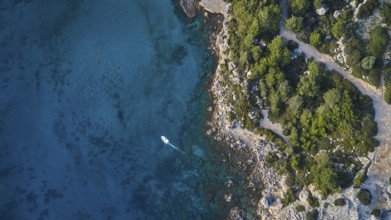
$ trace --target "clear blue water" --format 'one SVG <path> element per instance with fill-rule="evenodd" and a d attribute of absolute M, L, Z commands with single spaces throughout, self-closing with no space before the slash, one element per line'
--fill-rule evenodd
<path fill-rule="evenodd" d="M 171 0 L 57 0 L 1 0 L 0 8 L 0 219 L 209 219 L 225 215 L 228 209 L 237 203 L 225 204 L 223 194 L 236 189 L 225 189 L 224 184 L 232 169 L 222 162 L 228 151 L 216 151 L 217 145 L 203 134 L 208 102 L 206 84 L 214 63 L 207 46 L 207 35 L 202 27 L 202 18 L 184 23 Z M 172 143 L 184 152 L 180 153 L 163 144 L 160 138 L 161 134 L 168 137 Z"/>

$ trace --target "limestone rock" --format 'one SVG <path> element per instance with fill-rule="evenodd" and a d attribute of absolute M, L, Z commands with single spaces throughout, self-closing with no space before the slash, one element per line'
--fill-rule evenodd
<path fill-rule="evenodd" d="M 309 194 L 307 190 L 304 189 L 300 192 L 299 197 L 300 202 L 304 203 L 302 204 L 306 204 L 309 202 L 307 202 Z"/>
<path fill-rule="evenodd" d="M 325 15 L 329 9 L 330 8 L 326 5 L 324 4 L 320 7 L 322 8 L 316 9 L 316 13 L 321 16 Z"/>

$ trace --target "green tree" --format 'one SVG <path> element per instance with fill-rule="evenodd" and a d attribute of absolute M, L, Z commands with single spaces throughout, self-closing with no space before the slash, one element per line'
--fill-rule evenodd
<path fill-rule="evenodd" d="M 391 25 L 391 3 L 388 3 L 384 1 L 383 5 L 381 9 L 382 21 L 386 23 L 387 25 Z"/>
<path fill-rule="evenodd" d="M 309 38 L 310 42 L 311 45 L 316 47 L 320 45 L 321 41 L 321 34 L 317 32 L 313 32 L 311 33 Z"/>
<path fill-rule="evenodd" d="M 301 116 L 300 115 L 302 110 L 303 104 L 303 100 L 301 96 L 296 95 L 292 97 L 291 97 L 288 102 L 288 107 L 287 112 L 291 118 L 291 116 L 298 118 L 297 117 Z"/>
<path fill-rule="evenodd" d="M 379 59 L 383 55 L 386 49 L 389 42 L 389 37 L 386 30 L 384 28 L 380 27 L 375 27 L 370 33 L 370 39 L 368 43 L 368 48 L 374 56 L 378 57 Z"/>
<path fill-rule="evenodd" d="M 312 78 L 309 74 L 300 78 L 300 80 L 298 86 L 298 92 L 301 96 L 314 97 L 319 91 L 319 85 L 313 77 Z"/>
<path fill-rule="evenodd" d="M 279 29 L 279 22 L 281 18 L 281 12 L 280 7 L 276 4 L 272 4 L 267 7 L 263 7 L 259 10 L 257 15 L 259 20 L 260 27 L 263 31 L 266 30 L 271 32 L 272 33 L 277 33 Z"/>
<path fill-rule="evenodd" d="M 318 190 L 320 190 L 323 196 L 340 191 L 340 188 L 338 184 L 338 175 L 335 169 L 331 167 L 331 162 L 327 154 L 323 153 L 317 154 L 315 159 L 317 162 L 316 166 L 311 167 L 311 173 L 313 174 L 314 180 L 314 184 Z"/>
<path fill-rule="evenodd" d="M 321 7 L 323 3 L 323 0 L 314 0 L 314 8 L 317 9 Z"/>
<path fill-rule="evenodd" d="M 285 21 L 285 25 L 287 29 L 292 31 L 295 32 L 300 32 L 303 28 L 303 18 L 294 16 L 291 17 Z"/>
<path fill-rule="evenodd" d="M 333 35 L 337 38 L 338 38 L 342 37 L 345 31 L 345 25 L 346 25 L 345 21 L 341 20 L 339 20 L 333 25 L 331 30 Z"/>
<path fill-rule="evenodd" d="M 286 65 L 290 60 L 290 53 L 288 49 L 286 47 L 283 39 L 279 36 L 277 37 L 276 37 L 268 44 L 267 48 L 269 49 L 270 53 L 268 57 L 267 56 L 268 65 L 271 66 L 277 66 L 282 67 Z"/>
<path fill-rule="evenodd" d="M 311 2 L 308 0 L 290 0 L 289 3 L 290 3 L 290 7 L 293 13 L 296 14 L 303 14 L 308 10 L 309 10 L 311 6 Z"/>

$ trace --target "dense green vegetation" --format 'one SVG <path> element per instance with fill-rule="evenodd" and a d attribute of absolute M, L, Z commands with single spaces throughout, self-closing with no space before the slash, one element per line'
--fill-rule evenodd
<path fill-rule="evenodd" d="M 294 52 L 297 46 L 294 42 L 287 42 L 278 35 L 278 25 L 281 15 L 278 5 L 279 1 L 269 0 L 260 1 L 254 0 L 231 0 L 233 18 L 229 24 L 229 60 L 223 68 L 226 73 L 223 85 L 229 87 L 227 102 L 233 108 L 228 114 L 228 120 L 237 122 L 243 127 L 262 135 L 266 134 L 268 139 L 276 143 L 276 152 L 268 155 L 265 160 L 267 165 L 274 168 L 280 174 L 286 175 L 289 188 L 281 202 L 286 205 L 296 200 L 297 191 L 308 185 L 312 184 L 325 196 L 337 192 L 353 183 L 353 178 L 363 166 L 356 157 L 365 155 L 376 147 L 378 143 L 373 137 L 377 131 L 371 99 L 367 96 L 362 95 L 354 85 L 335 72 L 330 72 L 323 64 L 310 60 L 306 60 L 304 56 Z M 291 0 L 292 11 L 300 14 L 300 19 L 292 17 L 285 23 L 293 30 L 306 29 L 302 27 L 301 17 L 304 21 L 310 19 L 302 15 L 313 7 L 312 2 L 305 0 Z M 280 123 L 283 127 L 283 132 L 288 138 L 289 142 L 285 142 L 282 138 L 268 130 L 259 128 L 258 122 L 262 117 L 261 108 L 267 109 L 271 121 Z M 365 52 L 360 51 L 358 67 L 366 70 L 375 68 L 377 59 L 364 48 Z M 315 46 L 322 47 L 325 34 L 319 29 L 308 37 L 311 44 Z M 308 202 L 314 207 L 319 206 L 319 201 L 310 195 Z M 360 46 L 360 38 L 351 47 Z M 338 34 L 339 26 L 333 31 Z M 323 1 L 314 1 L 321 5 Z M 304 7 L 300 4 L 304 2 Z"/>
<path fill-rule="evenodd" d="M 353 20 L 354 9 L 350 7 L 342 1 L 318 0 L 313 1 L 305 0 L 289 0 L 290 6 L 290 16 L 285 22 L 286 28 L 296 33 L 299 39 L 312 45 L 324 53 L 335 55 L 336 53 L 337 41 L 342 37 L 346 43 L 345 52 L 347 56 L 345 63 L 340 63 L 346 65 L 352 69 L 353 75 L 364 80 L 377 87 L 380 85 L 381 74 L 383 67 L 383 61 L 382 57 L 390 41 L 386 28 L 376 25 L 370 28 L 369 39 L 363 39 L 361 34 L 356 31 L 360 29 L 359 23 Z M 377 0 L 368 0 L 362 6 L 357 15 L 358 18 L 364 19 L 373 14 L 374 10 L 380 6 Z M 380 9 L 383 22 L 389 26 L 391 23 L 391 4 L 385 2 Z M 318 15 L 315 11 L 325 5 L 330 9 L 323 15 Z M 389 103 L 391 102 L 391 89 L 387 89 L 385 96 L 385 100 Z"/>

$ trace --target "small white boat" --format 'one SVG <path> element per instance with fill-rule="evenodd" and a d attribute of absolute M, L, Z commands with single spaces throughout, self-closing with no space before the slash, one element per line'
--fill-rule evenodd
<path fill-rule="evenodd" d="M 169 142 L 169 141 L 165 136 L 161 136 L 162 141 L 166 144 L 170 143 Z"/>

